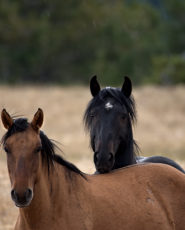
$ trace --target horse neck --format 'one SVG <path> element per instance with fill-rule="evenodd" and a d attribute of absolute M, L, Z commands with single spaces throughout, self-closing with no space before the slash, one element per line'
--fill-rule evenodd
<path fill-rule="evenodd" d="M 128 135 L 127 141 L 122 141 L 119 146 L 115 156 L 115 161 L 113 169 L 115 169 L 123 167 L 134 164 L 136 164 L 135 154 L 134 149 L 134 143 L 132 129 L 131 127 L 129 134 Z"/>
<path fill-rule="evenodd" d="M 73 200 L 74 193 L 78 193 L 78 188 L 79 188 L 78 184 L 80 184 L 83 179 L 81 176 L 69 171 L 65 167 L 58 164 L 59 163 L 54 163 L 54 168 L 49 175 L 46 173 L 46 169 L 41 170 L 38 181 L 35 186 L 34 191 L 34 195 L 33 199 L 31 203 L 27 208 L 19 209 L 20 213 L 17 225 L 20 226 L 15 229 L 30 229 L 28 230 L 37 229 L 37 230 L 44 229 L 55 229 L 53 223 L 57 223 L 60 219 L 60 225 L 64 224 L 65 218 L 60 218 L 66 216 L 66 211 L 70 212 L 72 210 L 74 203 L 74 198 Z M 73 185 L 75 185 L 75 192 L 74 191 Z M 50 225 L 52 222 L 52 228 Z"/>

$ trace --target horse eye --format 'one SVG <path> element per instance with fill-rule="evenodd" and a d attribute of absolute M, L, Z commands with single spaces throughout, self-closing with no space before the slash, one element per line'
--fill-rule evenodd
<path fill-rule="evenodd" d="M 95 114 L 94 113 L 90 113 L 90 117 L 93 117 L 91 118 L 95 117 Z"/>
<path fill-rule="evenodd" d="M 39 146 L 35 151 L 35 153 L 38 153 L 42 150 L 42 146 Z"/>
<path fill-rule="evenodd" d="M 122 114 L 121 118 L 124 120 L 127 118 L 127 114 Z"/>
<path fill-rule="evenodd" d="M 10 152 L 8 148 L 6 147 L 4 147 L 4 151 L 8 154 L 10 154 Z"/>

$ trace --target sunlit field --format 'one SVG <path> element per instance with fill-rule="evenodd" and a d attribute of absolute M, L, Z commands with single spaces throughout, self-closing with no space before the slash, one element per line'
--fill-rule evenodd
<path fill-rule="evenodd" d="M 50 138 L 60 142 L 59 146 L 63 151 L 64 157 L 78 166 L 83 171 L 89 173 L 94 173 L 93 159 L 93 155 L 89 146 L 89 136 L 85 133 L 82 120 L 84 111 L 91 96 L 88 88 L 82 87 L 69 87 L 65 88 L 55 87 L 0 87 L 0 109 L 6 108 L 9 113 L 13 115 L 23 115 L 31 120 L 38 107 L 42 108 L 44 112 L 44 124 L 42 129 L 47 135 Z M 134 127 L 134 136 L 141 150 L 140 155 L 162 155 L 170 157 L 178 162 L 185 168 L 185 87 L 181 86 L 176 87 L 164 88 L 150 87 L 135 88 L 133 92 L 137 107 L 138 120 Z M 10 198 L 10 187 L 6 165 L 6 157 L 1 147 L 0 162 L 0 230 L 6 230 L 13 229 L 18 211 L 14 206 Z M 1 124 L 0 130 L 1 137 L 5 132 Z"/>

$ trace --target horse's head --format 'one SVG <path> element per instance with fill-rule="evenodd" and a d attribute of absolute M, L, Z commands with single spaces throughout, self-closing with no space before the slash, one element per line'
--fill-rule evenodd
<path fill-rule="evenodd" d="M 109 171 L 113 168 L 117 151 L 120 146 L 120 143 L 125 144 L 129 141 L 130 136 L 130 132 L 132 132 L 131 121 L 135 116 L 135 111 L 133 98 L 131 97 L 132 85 L 130 79 L 126 77 L 121 89 L 109 87 L 107 87 L 101 90 L 98 82 L 95 75 L 90 82 L 90 88 L 93 98 L 90 102 L 84 116 L 85 125 L 90 132 L 91 146 L 94 152 L 94 161 L 96 168 L 100 173 L 104 173 Z"/>
<path fill-rule="evenodd" d="M 38 109 L 31 123 L 28 123 L 26 119 L 21 118 L 14 120 L 3 108 L 1 115 L 2 122 L 4 126 L 8 131 L 4 136 L 2 140 L 5 152 L 7 153 L 7 162 L 8 168 L 11 184 L 12 189 L 11 194 L 12 199 L 18 207 L 23 207 L 27 206 L 31 203 L 33 196 L 34 186 L 37 182 L 38 177 L 38 173 L 40 169 L 41 159 L 40 161 L 42 145 L 40 137 L 39 130 L 42 125 L 43 121 L 43 113 L 41 109 Z"/>

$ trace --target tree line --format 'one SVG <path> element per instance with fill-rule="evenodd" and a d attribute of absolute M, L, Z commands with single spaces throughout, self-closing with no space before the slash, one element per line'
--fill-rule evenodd
<path fill-rule="evenodd" d="M 185 83 L 185 1 L 179 0 L 129 0 L 66 0 L 68 1 L 48 0 L 18 0 L 14 1 L 8 0 L 1 0 L 0 5 L 0 83 L 36 83 L 45 84 L 49 83 L 56 84 L 70 84 L 79 83 L 86 84 L 92 75 L 97 74 L 103 83 L 116 85 L 121 83 L 124 75 L 130 76 L 136 84 L 148 83 L 167 84 Z"/>

